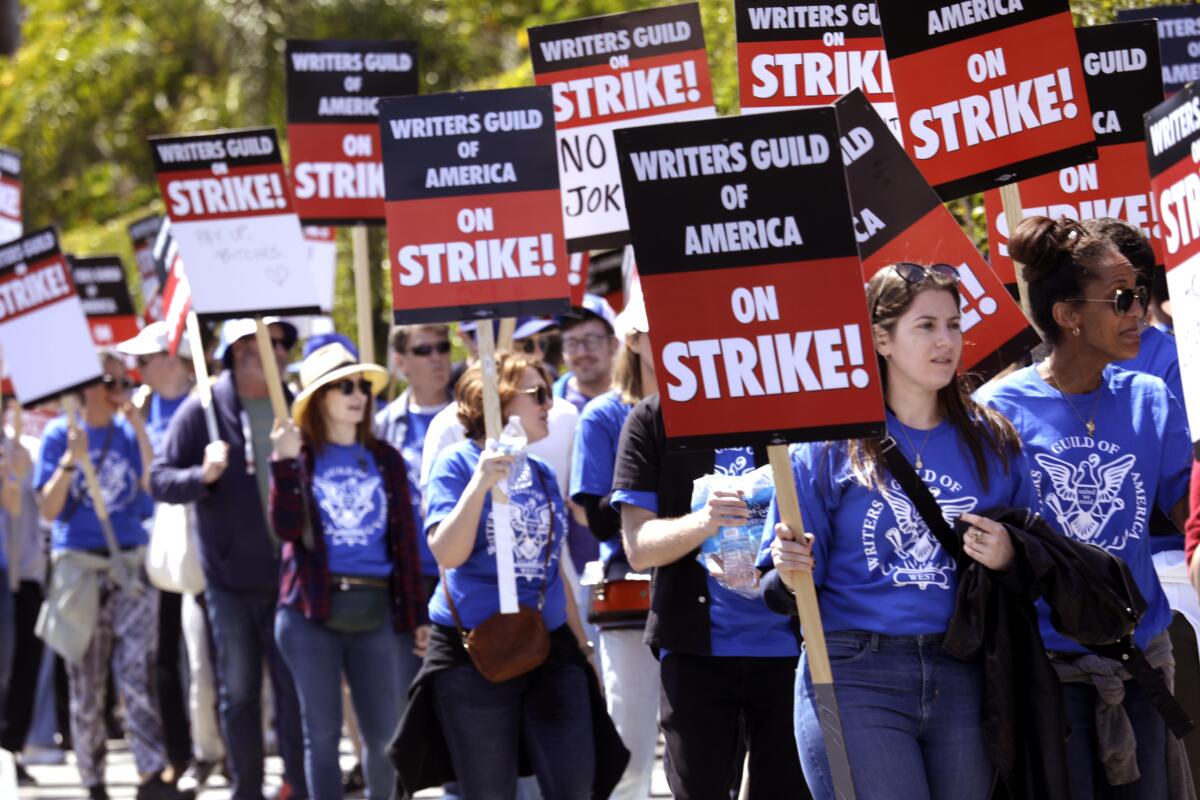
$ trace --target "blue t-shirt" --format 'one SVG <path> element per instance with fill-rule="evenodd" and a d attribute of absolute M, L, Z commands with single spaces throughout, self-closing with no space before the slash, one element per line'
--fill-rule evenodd
<path fill-rule="evenodd" d="M 565 596 L 560 576 L 559 561 L 566 528 L 565 508 L 553 469 L 538 457 L 527 455 L 529 469 L 514 482 L 510 481 L 509 501 L 510 517 L 514 540 L 513 555 L 519 604 L 535 609 L 544 584 L 546 588 L 542 613 L 547 629 L 553 630 L 566 623 Z M 490 491 L 484 501 L 474 545 L 467 561 L 459 567 L 445 571 L 447 584 L 465 628 L 474 628 L 500 609 Z M 482 451 L 475 442 L 468 440 L 442 452 L 433 465 L 426 491 L 427 502 L 426 531 L 441 523 L 458 503 L 474 473 Z M 429 612 L 432 622 L 452 627 L 455 623 L 440 584 L 430 599 Z M 549 567 L 546 563 L 547 535 L 553 534 Z"/>
<path fill-rule="evenodd" d="M 1179 362 L 1178 349 L 1174 337 L 1154 326 L 1148 326 L 1141 332 L 1139 352 L 1135 358 L 1113 363 L 1114 366 L 1133 371 L 1146 373 L 1161 378 L 1166 384 L 1176 401 L 1182 404 L 1184 397 Z"/>
<path fill-rule="evenodd" d="M 319 510 L 326 546 L 329 572 L 333 574 L 384 578 L 392 573 L 392 561 L 386 536 L 388 516 L 387 499 L 382 477 L 373 458 L 362 444 L 340 445 L 329 443 L 314 457 L 313 494 Z"/>
<path fill-rule="evenodd" d="M 585 407 L 579 419 L 572 458 L 569 491 L 571 498 L 578 502 L 578 496 L 584 494 L 602 497 L 611 494 L 615 463 L 621 430 L 633 406 L 622 401 L 617 391 L 610 391 L 596 398 Z M 599 543 L 600 558 L 607 564 L 615 556 L 624 552 L 619 535 Z"/>
<path fill-rule="evenodd" d="M 715 577 L 707 575 L 709 598 L 710 648 L 712 656 L 787 657 L 799 655 L 799 646 L 788 617 L 776 613 L 767 608 L 761 597 L 748 598 L 724 587 Z M 715 450 L 714 474 L 736 476 L 752 471 L 755 467 L 753 450 L 749 448 L 729 448 Z M 653 493 L 622 490 L 613 491 L 612 504 L 627 503 L 658 513 L 657 496 Z"/>
<path fill-rule="evenodd" d="M 852 630 L 911 636 L 944 633 L 956 602 L 956 566 L 898 483 L 885 472 L 888 490 L 868 489 L 852 475 L 845 442 L 797 444 L 790 453 L 805 529 L 814 536 L 814 583 L 820 588 L 821 616 L 827 631 Z M 999 457 L 985 446 L 988 482 L 984 486 L 966 442 L 953 424 L 945 420 L 929 432 L 903 426 L 889 411 L 886 424 L 902 453 L 915 465 L 917 447 L 923 460 L 919 475 L 935 497 L 946 521 L 952 525 L 963 513 L 982 514 L 1001 507 L 1039 508 L 1024 454 L 1011 454 L 1007 471 Z M 773 501 L 766 524 L 759 567 L 771 567 L 770 548 L 780 513 Z"/>
<path fill-rule="evenodd" d="M 1013 421 L 1025 444 L 1033 477 L 1042 501 L 1042 514 L 1057 530 L 1078 540 L 1102 546 L 1128 563 L 1148 608 L 1134 636 L 1142 648 L 1170 624 L 1170 609 L 1154 568 L 1147 525 L 1153 503 L 1166 514 L 1187 494 L 1191 463 L 1191 443 L 1182 407 L 1171 398 L 1165 384 L 1159 378 L 1110 366 L 1105 368 L 1098 390 L 1065 397 L 1040 377 L 1035 365 L 1015 372 L 998 383 L 985 385 L 977 392 L 978 398 L 1005 413 Z M 1086 651 L 1052 629 L 1048 607 L 1039 600 L 1040 629 L 1047 649 L 1074 652 Z M 1094 413 L 1095 437 L 1088 437 L 1084 422 Z"/>
<path fill-rule="evenodd" d="M 409 410 L 407 414 L 407 424 L 404 440 L 399 446 L 406 465 L 410 497 L 412 504 L 412 515 L 418 535 L 418 546 L 422 576 L 438 576 L 438 567 L 423 532 L 424 528 L 422 520 L 423 506 L 420 480 L 422 456 L 424 443 L 431 421 L 441 409 L 431 412 L 417 412 Z"/>
<path fill-rule="evenodd" d="M 187 398 L 187 392 L 173 399 L 165 398 L 155 392 L 150 398 L 146 412 L 145 428 L 153 450 L 156 455 L 160 453 L 170 421 L 176 412 Z"/>
<path fill-rule="evenodd" d="M 87 435 L 89 453 L 118 544 L 122 547 L 132 547 L 146 544 L 148 537 L 142 523 L 149 511 L 150 504 L 139 483 L 143 468 L 135 432 L 129 422 L 122 417 L 116 417 L 110 426 L 95 429 L 81 422 L 81 428 Z M 81 471 L 76 468 L 64 508 L 52 524 L 51 546 L 54 551 L 68 549 L 107 551 L 107 546 Z M 50 422 L 45 428 L 35 473 L 35 488 L 40 491 L 51 478 L 67 447 L 68 426 L 66 417 L 62 416 Z M 110 444 L 101 462 L 107 438 Z"/>

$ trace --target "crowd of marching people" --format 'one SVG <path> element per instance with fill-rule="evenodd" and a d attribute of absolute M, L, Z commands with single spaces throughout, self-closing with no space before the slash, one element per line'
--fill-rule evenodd
<path fill-rule="evenodd" d="M 859 799 L 1195 798 L 1187 712 L 1173 687 L 1199 680 L 1196 543 L 1200 543 L 1200 461 L 1194 467 L 1168 303 L 1146 238 L 1123 221 L 1032 218 L 1018 226 L 1009 245 L 1028 285 L 1029 310 L 1045 341 L 1029 360 L 979 387 L 961 372 L 959 273 L 946 263 L 895 263 L 867 277 L 866 294 L 886 403 L 886 438 L 793 444 L 789 460 L 804 522 L 787 522 L 764 447 L 677 451 L 667 442 L 646 310 L 636 295 L 619 314 L 594 294 L 560 317 L 518 319 L 511 346 L 480 360 L 481 323 L 410 325 L 392 330 L 385 364 L 364 363 L 350 338 L 333 332 L 301 340 L 291 320 L 267 318 L 271 358 L 260 347 L 255 320 L 226 320 L 207 358 L 216 378 L 198 387 L 186 343 L 172 356 L 163 322 L 100 354 L 104 375 L 39 430 L 9 415 L 0 473 L 0 747 L 15 754 L 23 786 L 34 782 L 26 767 L 72 756 L 88 798 L 103 800 L 106 740 L 124 735 L 139 773 L 138 800 L 193 798 L 223 774 L 236 800 L 263 800 L 265 755 L 283 758 L 279 800 L 406 797 L 432 786 L 461 799 L 648 798 L 660 734 L 669 789 L 679 798 L 839 797 L 848 776 Z M 815 582 L 831 676 L 809 651 L 797 614 L 797 588 Z M 277 419 L 270 397 L 275 372 L 283 380 L 289 418 Z M 830 741 L 828 683 L 833 683 L 841 736 Z M 349 737 L 358 766 L 343 774 L 339 748 Z M 468 358 L 453 364 L 455 336 Z"/>

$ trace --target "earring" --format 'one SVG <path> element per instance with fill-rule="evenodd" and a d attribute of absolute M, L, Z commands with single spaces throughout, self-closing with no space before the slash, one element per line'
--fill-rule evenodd
<path fill-rule="evenodd" d="M 1077 327 L 1072 330 L 1073 335 L 1077 337 L 1080 336 L 1080 328 Z"/>

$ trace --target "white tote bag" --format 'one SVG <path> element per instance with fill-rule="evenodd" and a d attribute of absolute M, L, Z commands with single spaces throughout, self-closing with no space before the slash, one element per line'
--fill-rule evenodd
<path fill-rule="evenodd" d="M 198 594 L 204 591 L 205 583 L 199 558 L 194 509 L 190 504 L 156 503 L 146 558 L 146 569 L 150 582 L 159 589 L 177 593 Z"/>

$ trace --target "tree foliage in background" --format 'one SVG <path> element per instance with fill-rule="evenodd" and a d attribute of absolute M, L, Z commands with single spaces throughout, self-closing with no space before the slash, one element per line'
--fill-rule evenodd
<path fill-rule="evenodd" d="M 119 252 L 133 264 L 124 226 L 136 217 L 161 207 L 146 138 L 154 134 L 195 132 L 225 127 L 272 126 L 284 131 L 285 99 L 282 52 L 287 38 L 396 38 L 417 40 L 422 92 L 527 85 L 532 81 L 525 28 L 580 17 L 668 4 L 644 0 L 221 0 L 39 0 L 27 2 L 22 45 L 15 58 L 0 61 L 0 143 L 24 153 L 26 228 L 58 224 L 70 248 L 80 253 Z M 726 115 L 738 111 L 733 0 L 700 0 L 718 110 Z M 1072 0 L 1078 25 L 1113 21 L 1116 8 L 1167 4 L 1110 0 Z M 343 240 L 336 318 L 340 327 L 353 330 L 347 242 Z M 951 205 L 980 243 L 984 233 L 982 199 Z M 378 313 L 390 306 L 382 269 L 373 278 Z M 372 234 L 373 263 L 383 263 L 382 233 Z"/>

